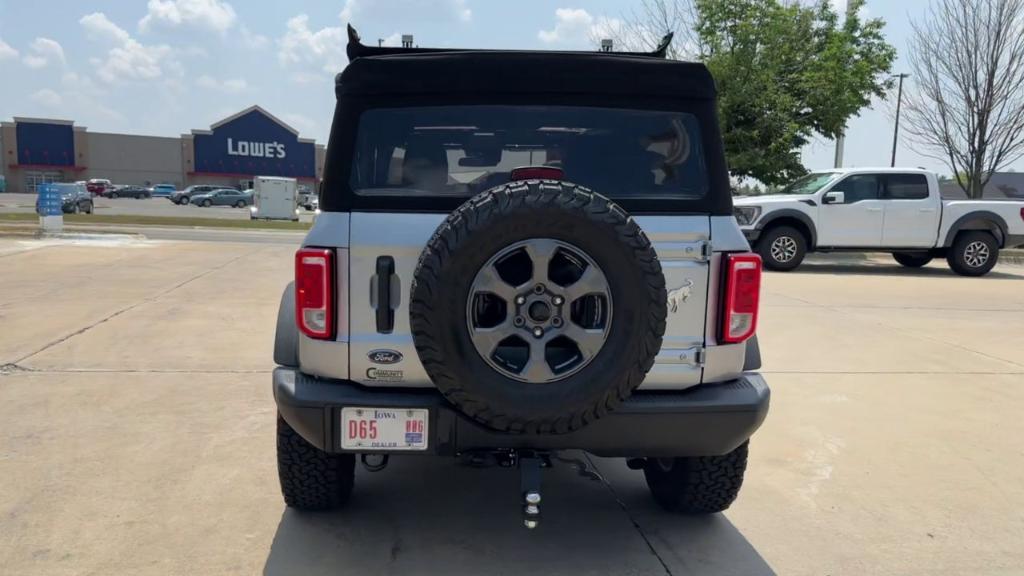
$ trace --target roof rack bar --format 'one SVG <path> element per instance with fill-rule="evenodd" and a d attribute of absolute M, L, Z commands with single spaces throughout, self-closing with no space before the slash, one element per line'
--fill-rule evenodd
<path fill-rule="evenodd" d="M 407 43 L 403 41 L 403 47 L 367 46 L 361 43 L 361 37 L 350 23 L 347 27 L 348 41 L 346 52 L 350 61 L 363 57 L 390 55 L 447 52 L 467 52 L 471 51 L 490 52 L 497 51 L 490 49 L 429 48 L 413 47 L 411 41 Z M 668 48 L 674 36 L 673 32 L 668 32 L 661 40 L 655 49 L 650 52 L 611 52 L 617 55 L 638 56 L 666 59 Z M 576 54 L 588 54 L 597 55 L 610 53 L 602 49 L 597 51 L 567 51 Z"/>

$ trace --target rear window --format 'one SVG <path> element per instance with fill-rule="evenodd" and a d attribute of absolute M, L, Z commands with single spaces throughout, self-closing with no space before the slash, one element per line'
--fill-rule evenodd
<path fill-rule="evenodd" d="M 928 198 L 928 186 L 926 177 L 922 174 L 891 174 L 886 177 L 886 189 L 885 198 L 890 199 L 902 199 L 911 200 L 924 199 Z"/>
<path fill-rule="evenodd" d="M 708 185 L 698 121 L 690 113 L 568 106 L 485 106 L 479 105 L 372 109 L 361 114 L 350 184 L 358 195 L 435 196 L 466 197 L 509 181 L 512 169 L 529 166 L 549 166 L 563 169 L 565 179 L 614 198 L 673 198 L 698 199 L 706 196 Z"/>

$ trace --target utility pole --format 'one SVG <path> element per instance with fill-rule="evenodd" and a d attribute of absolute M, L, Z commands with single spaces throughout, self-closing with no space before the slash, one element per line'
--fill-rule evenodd
<path fill-rule="evenodd" d="M 845 124 L 836 138 L 835 145 L 834 168 L 841 168 L 843 163 L 843 159 L 845 138 L 844 134 L 845 130 Z M 846 5 L 845 19 L 855 15 L 855 10 L 853 6 L 853 3 L 848 1 Z"/>
<path fill-rule="evenodd" d="M 894 129 L 891 162 L 891 167 L 895 167 L 895 163 L 897 148 L 899 127 L 902 95 L 902 88 L 904 79 L 910 76 L 908 73 L 901 73 L 893 76 L 899 79 L 898 86 L 898 91 L 897 104 Z"/>

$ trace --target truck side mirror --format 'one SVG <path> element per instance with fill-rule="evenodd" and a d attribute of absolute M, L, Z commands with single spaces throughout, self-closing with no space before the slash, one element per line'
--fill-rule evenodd
<path fill-rule="evenodd" d="M 822 199 L 822 204 L 841 204 L 845 203 L 845 196 L 844 192 L 838 191 L 830 191 L 825 194 Z"/>

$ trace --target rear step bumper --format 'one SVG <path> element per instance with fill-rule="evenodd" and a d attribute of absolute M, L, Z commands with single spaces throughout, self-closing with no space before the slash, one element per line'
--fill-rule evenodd
<path fill-rule="evenodd" d="M 767 414 L 770 394 L 767 384 L 759 373 L 749 372 L 730 382 L 700 385 L 680 392 L 636 392 L 615 411 L 578 431 L 561 435 L 508 434 L 490 429 L 464 416 L 435 389 L 391 389 L 367 388 L 346 380 L 329 380 L 308 376 L 293 368 L 277 367 L 273 374 L 274 395 L 280 414 L 301 436 L 321 450 L 340 453 L 340 412 L 342 407 L 425 408 L 430 410 L 428 454 L 451 455 L 474 449 L 528 448 L 542 450 L 581 449 L 599 456 L 652 457 L 719 455 L 730 452 L 749 438 L 760 426 Z"/>

